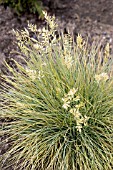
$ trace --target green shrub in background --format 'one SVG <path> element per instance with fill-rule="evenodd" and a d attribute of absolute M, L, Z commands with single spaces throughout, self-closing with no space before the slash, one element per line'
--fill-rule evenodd
<path fill-rule="evenodd" d="M 15 32 L 21 52 L 27 59 L 23 58 L 27 64 L 24 67 L 15 61 L 19 71 L 14 70 L 8 64 L 7 66 L 12 74 L 12 76 L 2 76 L 6 83 L 2 83 L 0 111 L 0 115 L 7 120 L 3 125 L 1 129 L 1 134 L 6 136 L 9 134 L 7 138 L 11 143 L 9 150 L 1 157 L 1 166 L 3 170 L 6 164 L 13 166 L 14 169 L 35 170 L 112 170 L 113 164 L 113 90 L 112 65 L 112 61 L 109 62 L 109 44 L 107 44 L 104 51 L 99 52 L 99 47 L 95 45 L 89 46 L 82 38 L 79 34 L 78 36 L 76 45 L 70 35 L 66 35 L 60 34 L 57 40 L 55 34 L 57 25 L 54 17 L 49 17 L 45 12 L 45 17 L 50 29 L 44 28 L 38 31 L 35 25 L 29 24 L 27 29 Z M 32 30 L 37 37 L 37 40 L 29 37 L 29 30 Z"/>
<path fill-rule="evenodd" d="M 44 18 L 43 17 L 42 8 L 43 10 L 42 2 L 39 0 L 15 0 L 17 1 L 13 0 L 0 0 L 0 4 L 2 4 L 6 6 L 9 6 L 13 8 L 17 14 L 19 14 L 26 11 L 33 13 L 38 13 L 40 17 Z"/>

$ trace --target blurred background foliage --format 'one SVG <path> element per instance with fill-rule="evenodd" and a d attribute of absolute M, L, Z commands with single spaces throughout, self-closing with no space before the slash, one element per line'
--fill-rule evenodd
<path fill-rule="evenodd" d="M 25 12 L 35 13 L 39 15 L 40 18 L 43 18 L 43 15 L 42 10 L 44 9 L 43 6 L 42 0 L 0 0 L 0 4 L 4 5 L 5 8 L 9 7 L 8 6 L 14 9 L 14 13 L 15 12 L 19 15 Z"/>

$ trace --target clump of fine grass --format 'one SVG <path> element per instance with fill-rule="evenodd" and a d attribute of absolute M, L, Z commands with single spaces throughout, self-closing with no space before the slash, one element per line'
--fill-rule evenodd
<path fill-rule="evenodd" d="M 89 47 L 79 34 L 76 43 L 73 42 L 73 39 L 70 34 L 66 35 L 60 34 L 57 40 L 55 34 L 57 25 L 55 22 L 55 18 L 48 16 L 45 12 L 45 17 L 49 26 L 38 31 L 35 25 L 29 24 L 26 30 L 15 32 L 21 52 L 27 59 L 22 58 L 26 61 L 26 66 L 22 66 L 15 61 L 19 71 L 18 72 L 7 65 L 7 66 L 12 74 L 12 77 L 2 76 L 6 83 L 2 83 L 0 111 L 3 118 L 7 118 L 12 121 L 4 123 L 1 130 L 1 135 L 8 134 L 10 135 L 7 139 L 11 141 L 11 146 L 7 152 L 2 157 L 2 164 L 7 162 L 8 166 L 12 166 L 16 169 L 34 170 L 38 169 L 43 170 L 112 170 L 113 164 L 113 89 L 112 66 L 112 61 L 109 57 L 109 44 L 107 44 L 104 51 L 99 52 L 99 46 L 93 45 Z M 29 30 L 33 31 L 37 38 L 38 39 L 30 38 L 29 34 Z M 5 165 L 1 165 L 3 168 Z"/>

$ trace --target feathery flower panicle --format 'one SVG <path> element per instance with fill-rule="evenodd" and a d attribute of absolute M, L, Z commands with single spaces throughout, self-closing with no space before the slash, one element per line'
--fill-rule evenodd
<path fill-rule="evenodd" d="M 72 88 L 74 89 L 70 89 L 70 91 L 66 94 L 65 95 L 64 99 L 63 97 L 62 100 L 65 102 L 71 101 L 74 97 L 74 96 L 78 90 L 79 89 Z M 76 97 L 77 97 L 77 96 L 76 95 Z"/>
<path fill-rule="evenodd" d="M 79 109 L 73 108 L 72 107 L 69 111 L 72 115 L 73 113 L 74 118 L 77 119 L 81 117 L 81 112 L 80 114 Z"/>
<path fill-rule="evenodd" d="M 67 66 L 67 67 L 69 70 L 72 66 L 74 61 L 71 53 L 72 51 L 72 37 L 70 35 L 66 35 L 62 37 L 63 45 L 63 54 L 62 58 L 63 64 Z"/>
<path fill-rule="evenodd" d="M 57 25 L 57 23 L 55 21 L 55 16 L 52 16 L 52 17 L 48 15 L 47 16 L 47 12 L 43 11 L 43 15 L 44 14 L 46 21 L 47 19 L 47 23 L 48 23 L 51 30 L 52 31 L 56 29 Z"/>
<path fill-rule="evenodd" d="M 107 73 L 104 72 L 98 75 L 95 75 L 95 79 L 99 84 L 100 81 L 105 82 L 110 79 L 109 78 L 109 77 Z"/>
<path fill-rule="evenodd" d="M 62 107 L 67 110 L 68 110 L 68 109 L 70 106 L 70 102 L 65 102 L 67 103 L 64 103 Z"/>
<path fill-rule="evenodd" d="M 37 43 L 35 44 L 33 44 L 33 48 L 37 50 L 41 50 L 42 48 L 42 46 Z"/>
<path fill-rule="evenodd" d="M 33 32 L 37 32 L 37 26 L 28 22 L 28 29 L 32 31 Z"/>
<path fill-rule="evenodd" d="M 66 55 L 66 57 L 65 55 L 63 61 L 64 63 L 67 67 L 69 69 L 72 67 L 73 61 L 71 56 Z"/>
<path fill-rule="evenodd" d="M 78 89 L 73 88 L 73 89 L 70 90 L 67 95 L 70 96 L 74 97 L 74 96 Z"/>
<path fill-rule="evenodd" d="M 84 127 L 82 126 L 86 126 L 89 119 L 86 115 L 84 116 L 82 116 L 81 112 L 80 114 L 80 110 L 84 105 L 84 103 L 80 101 L 80 99 L 79 95 L 76 95 L 76 94 L 78 90 L 79 89 L 72 88 L 74 89 L 72 89 L 66 94 L 64 98 L 62 98 L 62 99 L 64 103 L 62 107 L 74 116 L 74 121 L 75 119 L 77 131 L 81 133 L 82 128 Z M 79 104 L 75 102 L 78 102 L 79 100 Z"/>
<path fill-rule="evenodd" d="M 36 70 L 32 70 L 28 68 L 25 69 L 28 76 L 34 81 L 36 78 Z"/>
<path fill-rule="evenodd" d="M 108 58 L 110 54 L 110 46 L 108 42 L 105 47 L 104 53 L 105 55 L 105 59 L 109 59 Z"/>
<path fill-rule="evenodd" d="M 83 46 L 83 40 L 81 35 L 79 34 L 78 34 L 76 42 L 77 42 L 77 45 L 81 50 Z"/>
<path fill-rule="evenodd" d="M 38 79 L 41 80 L 44 76 L 43 71 L 39 71 L 38 74 Z"/>

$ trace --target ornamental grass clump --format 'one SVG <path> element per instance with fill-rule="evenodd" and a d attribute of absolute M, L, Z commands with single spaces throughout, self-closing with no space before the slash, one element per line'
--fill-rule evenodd
<path fill-rule="evenodd" d="M 109 56 L 109 45 L 107 44 L 104 50 L 100 51 L 100 47 L 93 44 L 90 47 L 79 34 L 75 43 L 70 35 L 61 33 L 56 37 L 57 24 L 54 17 L 51 17 L 44 13 L 47 23 L 47 27 L 37 31 L 36 25 L 28 24 L 28 29 L 24 29 L 23 31 L 15 31 L 19 48 L 26 64 L 22 65 L 14 61 L 19 71 L 17 71 L 6 64 L 12 76 L 2 76 L 3 81 L 0 92 L 1 94 L 0 115 L 5 121 L 2 126 L 1 131 L 1 135 L 5 135 L 10 143 L 9 149 L 2 155 L 1 162 L 2 169 L 7 169 L 7 167 L 12 167 L 16 170 L 18 169 L 25 170 L 112 170 L 113 166 L 113 89 L 112 66 L 112 61 Z M 29 31 L 33 31 L 36 38 L 30 37 L 29 35 Z M 5 143 L 6 140 L 1 142 Z"/>

